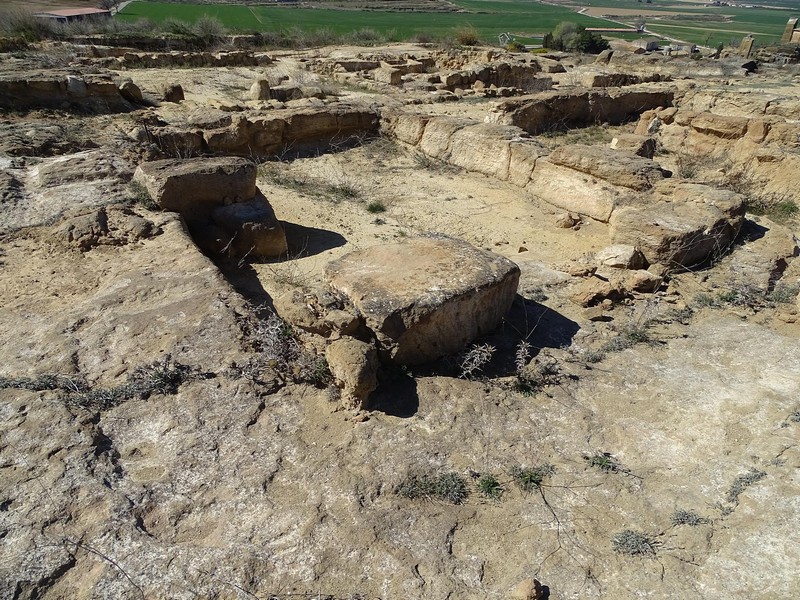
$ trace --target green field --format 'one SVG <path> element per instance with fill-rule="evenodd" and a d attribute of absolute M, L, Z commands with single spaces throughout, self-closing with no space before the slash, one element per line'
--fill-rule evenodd
<path fill-rule="evenodd" d="M 673 19 L 667 14 L 660 18 L 653 16 L 645 16 L 648 30 L 664 35 L 700 44 L 713 46 L 721 42 L 725 44 L 740 39 L 749 33 L 754 35 L 758 43 L 762 45 L 778 42 L 789 17 L 800 16 L 800 2 L 793 0 L 770 2 L 771 6 L 787 7 L 782 10 L 778 8 L 750 8 L 723 6 L 718 7 L 674 1 L 664 1 L 654 0 L 652 4 L 640 3 L 636 0 L 582 0 L 580 5 L 607 9 L 608 14 L 614 14 L 614 9 L 636 10 L 665 13 L 680 12 L 690 16 L 730 17 L 728 21 L 717 21 Z M 633 23 L 636 17 L 632 15 L 625 15 L 620 21 Z"/>
<path fill-rule="evenodd" d="M 573 8 L 543 4 L 535 0 L 455 0 L 455 4 L 465 9 L 466 13 L 431 13 L 319 9 L 221 4 L 192 4 L 136 1 L 130 4 L 120 13 L 119 18 L 130 22 L 145 18 L 158 23 L 170 18 L 192 23 L 204 14 L 215 16 L 231 31 L 277 31 L 298 28 L 306 31 L 327 30 L 340 35 L 367 28 L 382 33 L 392 32 L 395 39 L 406 39 L 422 34 L 434 37 L 448 37 L 461 26 L 470 25 L 476 28 L 482 40 L 492 43 L 501 32 L 513 32 L 522 42 L 527 42 L 531 36 L 549 31 L 562 21 L 571 21 L 588 26 L 616 25 L 603 20 L 579 14 Z M 778 41 L 788 18 L 795 13 L 788 10 L 709 7 L 676 1 L 647 4 L 631 0 L 585 0 L 580 6 L 607 8 L 609 13 L 621 9 L 663 12 L 680 12 L 691 15 L 729 16 L 731 21 L 672 20 L 666 14 L 660 20 L 652 16 L 646 18 L 648 31 L 694 43 L 710 46 L 735 43 L 750 32 L 761 46 Z M 632 25 L 637 17 L 626 14 L 618 20 Z M 635 39 L 637 35 L 624 35 L 625 39 Z"/>
<path fill-rule="evenodd" d="M 463 13 L 424 13 L 281 8 L 264 6 L 206 5 L 179 4 L 137 1 L 130 4 L 120 13 L 119 19 L 131 21 L 146 18 L 159 23 L 169 18 L 193 22 L 205 13 L 217 18 L 232 31 L 274 31 L 296 27 L 308 30 L 327 29 L 337 33 L 345 33 L 364 28 L 369 28 L 381 32 L 394 31 L 401 40 L 423 33 L 437 37 L 450 35 L 457 29 L 466 25 L 476 27 L 482 40 L 495 41 L 498 34 L 509 31 L 519 34 L 543 33 L 551 30 L 561 21 L 571 21 L 589 26 L 599 21 L 578 14 L 571 9 L 522 0 L 511 2 L 494 1 L 460 0 L 455 2 L 471 12 Z"/>

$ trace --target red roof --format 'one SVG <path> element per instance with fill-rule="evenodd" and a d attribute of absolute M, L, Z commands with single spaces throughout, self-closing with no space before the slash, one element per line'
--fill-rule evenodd
<path fill-rule="evenodd" d="M 69 8 L 67 9 L 61 9 L 45 11 L 37 14 L 43 16 L 65 17 L 80 16 L 93 15 L 110 14 L 109 10 L 97 8 Z"/>

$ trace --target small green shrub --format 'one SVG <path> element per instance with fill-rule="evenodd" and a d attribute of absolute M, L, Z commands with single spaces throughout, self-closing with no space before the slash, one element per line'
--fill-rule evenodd
<path fill-rule="evenodd" d="M 638 344 L 649 343 L 653 341 L 649 333 L 652 322 L 648 320 L 642 322 L 630 323 L 621 328 L 616 336 L 604 344 L 599 352 L 603 355 L 608 353 L 621 351 L 632 347 Z"/>
<path fill-rule="evenodd" d="M 223 23 L 217 18 L 207 14 L 203 14 L 194 24 L 192 27 L 193 34 L 204 40 L 207 45 L 212 45 L 222 40 L 226 36 L 227 31 Z"/>
<path fill-rule="evenodd" d="M 529 492 L 540 489 L 544 480 L 555 473 L 554 465 L 546 464 L 531 468 L 523 468 L 519 466 L 512 467 L 510 471 L 511 476 L 519 488 L 525 492 Z"/>
<path fill-rule="evenodd" d="M 503 489 L 497 478 L 490 474 L 479 477 L 478 487 L 481 494 L 486 498 L 493 500 L 498 500 L 502 495 Z"/>
<path fill-rule="evenodd" d="M 152 211 L 156 211 L 160 208 L 152 198 L 144 185 L 136 181 L 131 181 L 128 186 L 128 193 L 130 201 Z"/>
<path fill-rule="evenodd" d="M 782 304 L 790 304 L 795 302 L 800 292 L 800 285 L 794 284 L 779 283 L 767 296 L 767 300 L 773 303 Z"/>
<path fill-rule="evenodd" d="M 434 476 L 429 474 L 410 477 L 400 484 L 397 490 L 397 494 L 403 497 L 411 499 L 437 499 L 458 505 L 463 503 L 468 497 L 469 493 L 465 480 L 457 473 L 449 471 Z"/>
<path fill-rule="evenodd" d="M 384 36 L 372 28 L 364 27 L 350 33 L 349 38 L 352 44 L 361 45 L 368 45 L 384 41 L 385 40 Z"/>
<path fill-rule="evenodd" d="M 516 40 L 512 40 L 506 44 L 505 49 L 510 52 L 523 53 L 528 51 L 524 44 Z"/>
<path fill-rule="evenodd" d="M 477 46 L 480 42 L 477 29 L 471 25 L 465 25 L 456 30 L 455 35 L 455 39 L 457 43 L 463 46 Z"/>
<path fill-rule="evenodd" d="M 385 212 L 386 209 L 383 203 L 379 201 L 371 201 L 367 206 L 367 211 L 371 213 L 378 213 Z"/>
<path fill-rule="evenodd" d="M 694 300 L 695 305 L 701 307 L 714 308 L 718 308 L 722 306 L 722 304 L 719 299 L 719 298 L 707 293 L 699 293 L 695 295 Z"/>
<path fill-rule="evenodd" d="M 595 364 L 601 362 L 605 359 L 606 353 L 602 350 L 587 350 L 583 355 L 585 362 L 591 364 Z"/>
<path fill-rule="evenodd" d="M 733 306 L 755 308 L 761 305 L 765 299 L 765 292 L 757 286 L 746 282 L 730 282 L 729 289 L 719 294 L 719 300 L 723 303 Z"/>
<path fill-rule="evenodd" d="M 596 452 L 595 454 L 588 456 L 584 456 L 584 459 L 590 467 L 596 468 L 605 473 L 615 473 L 623 471 L 623 469 L 619 462 L 608 452 Z"/>
<path fill-rule="evenodd" d="M 656 553 L 657 543 L 647 535 L 633 530 L 624 530 L 614 535 L 612 539 L 612 546 L 615 551 L 622 554 L 633 556 L 655 557 Z"/>

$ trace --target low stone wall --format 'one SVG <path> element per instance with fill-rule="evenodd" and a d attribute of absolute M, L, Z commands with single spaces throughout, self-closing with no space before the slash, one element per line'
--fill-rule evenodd
<path fill-rule="evenodd" d="M 265 114 L 233 114 L 215 110 L 209 110 L 195 116 L 189 128 L 166 127 L 149 129 L 138 134 L 148 136 L 167 153 L 184 154 L 208 153 L 245 156 L 275 156 L 287 150 L 302 151 L 326 146 L 333 142 L 357 135 L 369 135 L 377 132 L 379 127 L 379 116 L 376 111 L 344 104 L 332 104 L 319 108 L 288 109 Z"/>
<path fill-rule="evenodd" d="M 655 108 L 672 106 L 675 96 L 675 89 L 672 85 L 646 85 L 598 90 L 592 89 L 573 92 L 549 92 L 506 100 L 498 105 L 486 119 L 491 122 L 516 126 L 531 134 L 536 134 L 571 127 L 585 126 L 598 123 L 619 124 L 638 117 L 644 111 Z"/>
<path fill-rule="evenodd" d="M 672 174 L 652 160 L 629 151 L 595 146 L 569 145 L 551 152 L 519 127 L 444 116 L 427 116 L 401 113 L 383 116 L 382 133 L 430 157 L 519 186 L 522 192 L 559 208 L 610 224 L 612 240 L 639 247 L 650 264 L 690 266 L 701 263 L 726 251 L 738 234 L 743 222 L 745 208 L 743 195 L 707 186 L 672 180 Z"/>
<path fill-rule="evenodd" d="M 131 109 L 131 105 L 121 95 L 118 87 L 110 75 L 75 75 L 54 73 L 46 75 L 40 74 L 22 74 L 0 76 L 0 108 L 13 109 L 50 108 L 88 112 L 119 112 Z"/>

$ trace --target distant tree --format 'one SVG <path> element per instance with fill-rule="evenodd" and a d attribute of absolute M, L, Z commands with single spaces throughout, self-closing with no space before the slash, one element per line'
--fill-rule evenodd
<path fill-rule="evenodd" d="M 575 51 L 596 54 L 610 47 L 609 43 L 602 37 L 594 33 L 586 31 L 585 27 L 569 22 L 562 22 L 554 28 L 553 32 L 546 35 L 543 40 L 543 46 L 550 49 L 564 51 Z"/>
<path fill-rule="evenodd" d="M 597 54 L 609 48 L 610 46 L 609 42 L 600 36 L 594 33 L 585 31 L 582 27 L 575 40 L 575 50 L 584 53 Z"/>

